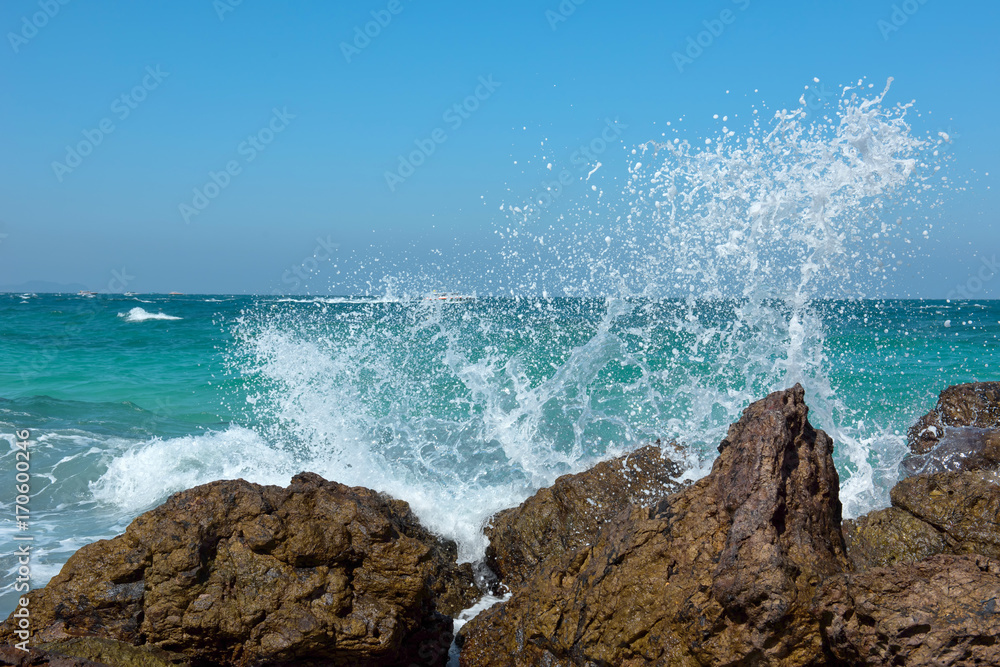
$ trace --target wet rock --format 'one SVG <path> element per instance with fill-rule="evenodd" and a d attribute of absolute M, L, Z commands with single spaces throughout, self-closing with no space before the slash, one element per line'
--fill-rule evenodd
<path fill-rule="evenodd" d="M 624 456 L 600 463 L 585 472 L 559 477 L 552 486 L 540 490 L 518 507 L 505 510 L 493 516 L 484 531 L 490 542 L 486 552 L 486 562 L 505 585 L 512 589 L 523 584 L 542 563 L 573 551 L 591 542 L 598 531 L 605 523 L 631 504 L 651 504 L 684 486 L 678 480 L 684 468 L 670 459 L 658 444 L 644 447 Z"/>
<path fill-rule="evenodd" d="M 923 454 L 910 454 L 901 463 L 902 472 L 909 476 L 921 474 L 930 474 L 947 471 L 976 470 L 1000 470 L 1000 429 L 986 429 L 974 427 L 952 426 L 945 426 L 940 438 Z"/>
<path fill-rule="evenodd" d="M 849 557 L 858 572 L 874 568 L 915 562 L 936 554 L 959 554 L 978 553 L 1000 559 L 1000 526 L 997 519 L 1000 514 L 1000 474 L 989 471 L 939 473 L 904 479 L 891 490 L 892 507 L 875 511 L 857 519 L 844 522 L 844 535 Z"/>
<path fill-rule="evenodd" d="M 337 665 L 444 664 L 453 622 L 445 614 L 469 606 L 478 597 L 470 568 L 455 566 L 455 545 L 440 540 L 421 527 L 406 504 L 359 487 L 352 488 L 303 472 L 286 488 L 251 484 L 242 480 L 216 482 L 174 495 L 165 504 L 137 518 L 121 536 L 81 548 L 46 587 L 31 594 L 34 641 L 58 641 L 82 636 L 99 637 L 180 653 L 195 663 Z M 0 639 L 10 641 L 13 626 L 10 619 L 0 626 Z M 434 655 L 432 663 L 420 655 Z"/>
<path fill-rule="evenodd" d="M 0 646 L 0 666 L 9 667 L 111 667 L 103 663 L 95 662 L 88 660 L 66 656 L 33 647 L 27 651 L 23 651 L 11 645 Z"/>
<path fill-rule="evenodd" d="M 86 637 L 41 644 L 37 647 L 61 655 L 89 660 L 114 667 L 190 667 L 191 663 L 180 654 L 170 653 L 148 646 L 139 647 L 109 639 Z"/>
<path fill-rule="evenodd" d="M 848 554 L 856 570 L 860 572 L 874 568 L 915 562 L 933 555 L 948 552 L 952 545 L 945 534 L 906 511 L 895 507 L 874 511 L 858 519 L 845 521 L 843 531 Z"/>
<path fill-rule="evenodd" d="M 929 454 L 953 427 L 971 427 L 980 431 L 1000 429 L 1000 382 L 984 382 L 951 386 L 941 392 L 935 408 L 922 417 L 908 432 L 908 442 L 913 455 L 917 456 Z M 972 432 L 956 432 L 949 448 L 941 452 L 942 458 L 953 457 L 964 441 L 967 445 L 979 442 Z"/>
<path fill-rule="evenodd" d="M 817 612 L 822 617 L 823 633 L 834 664 L 861 665 L 896 665 L 902 667 L 933 666 L 1000 665 L 1000 562 L 981 556 L 938 555 L 909 565 L 874 569 L 866 573 L 842 575 L 825 582 L 818 595 Z"/>
<path fill-rule="evenodd" d="M 554 665 L 729 664 L 810 665 L 821 661 L 823 654 L 820 624 L 811 607 L 819 583 L 850 568 L 842 542 L 838 476 L 832 461 L 832 439 L 809 424 L 801 385 L 751 404 L 720 445 L 720 454 L 709 476 L 649 507 L 633 506 L 605 525 L 592 544 L 544 566 L 506 602 L 483 612 L 463 628 L 462 665 Z"/>
<path fill-rule="evenodd" d="M 890 491 L 893 505 L 935 528 L 947 540 L 949 553 L 970 553 L 981 554 L 1000 559 L 1000 478 L 997 472 L 973 471 L 969 472 L 948 472 L 931 475 L 922 475 L 902 480 Z"/>

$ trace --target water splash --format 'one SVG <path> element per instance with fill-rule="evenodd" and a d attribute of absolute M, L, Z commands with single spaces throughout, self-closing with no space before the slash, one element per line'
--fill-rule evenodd
<path fill-rule="evenodd" d="M 753 399 L 798 381 L 806 385 L 814 423 L 835 437 L 848 516 L 884 502 L 905 446 L 901 438 L 845 400 L 830 372 L 827 298 L 856 299 L 873 292 L 893 269 L 884 237 L 916 231 L 886 222 L 905 207 L 933 205 L 934 190 L 926 183 L 926 156 L 936 142 L 915 136 L 906 120 L 910 105 L 888 106 L 882 94 L 867 93 L 860 85 L 844 88 L 837 113 L 818 119 L 803 107 L 745 125 L 696 142 L 679 137 L 636 147 L 619 197 L 597 181 L 612 168 L 595 173 L 587 196 L 558 210 L 522 204 L 508 205 L 498 233 L 505 276 L 503 295 L 454 304 L 425 300 L 431 276 L 372 276 L 367 283 L 387 285 L 383 298 L 266 302 L 234 324 L 236 344 L 227 352 L 247 432 L 226 439 L 242 476 L 268 482 L 306 468 L 341 482 L 368 486 L 408 500 L 428 527 L 458 540 L 463 559 L 482 554 L 481 524 L 493 511 L 513 505 L 559 476 L 656 438 L 676 439 L 686 445 L 692 477 L 704 473 L 726 428 Z M 128 472 L 111 467 L 102 487 L 111 494 Z M 194 476 L 214 479 L 223 464 L 217 461 Z M 150 456 L 163 460 L 163 443 L 152 443 Z"/>

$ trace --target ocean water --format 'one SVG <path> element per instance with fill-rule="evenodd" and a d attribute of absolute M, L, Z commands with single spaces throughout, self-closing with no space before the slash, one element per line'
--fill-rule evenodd
<path fill-rule="evenodd" d="M 596 180 L 584 199 L 506 203 L 499 212 L 500 265 L 493 291 L 462 302 L 428 298 L 444 279 L 387 270 L 370 281 L 393 286 L 361 297 L 331 297 L 0 294 L 0 447 L 0 537 L 11 547 L 1 552 L 0 612 L 14 609 L 15 535 L 33 537 L 32 587 L 40 587 L 84 544 L 121 533 L 131 520 L 182 489 L 226 477 L 283 485 L 303 469 L 346 484 L 367 486 L 407 500 L 428 527 L 458 542 L 461 559 L 474 560 L 483 554 L 482 523 L 495 511 L 518 503 L 557 477 L 658 439 L 681 443 L 691 479 L 706 474 L 727 427 L 751 401 L 799 381 L 805 386 L 813 424 L 833 435 L 845 514 L 853 517 L 885 504 L 906 450 L 905 431 L 947 385 L 997 378 L 1000 303 L 872 299 L 936 227 L 935 213 L 950 186 L 937 157 L 946 136 L 918 136 L 907 120 L 910 106 L 885 104 L 884 95 L 861 83 L 843 89 L 838 111 L 818 119 L 803 109 L 779 111 L 699 140 L 670 135 L 632 149 L 627 174 Z M 15 430 L 31 431 L 31 499 L 26 531 L 15 524 Z"/>
<path fill-rule="evenodd" d="M 3 539 L 11 546 L 13 534 L 34 536 L 33 584 L 41 587 L 79 546 L 120 533 L 134 517 L 184 488 L 228 477 L 284 485 L 298 471 L 311 470 L 333 480 L 380 489 L 409 501 L 427 525 L 461 543 L 463 558 L 481 555 L 480 524 L 494 511 L 517 503 L 561 474 L 582 470 L 601 458 L 659 439 L 676 439 L 688 448 L 692 477 L 704 473 L 727 426 L 750 401 L 791 382 L 777 344 L 755 371 L 732 366 L 731 341 L 702 334 L 731 326 L 742 303 L 633 300 L 615 303 L 597 299 L 485 298 L 460 303 L 306 299 L 289 302 L 275 297 L 0 295 L 0 437 L 5 440 L 0 466 L 9 479 L 0 488 Z M 853 516 L 885 504 L 905 448 L 905 431 L 949 384 L 995 378 L 1000 358 L 1000 305 L 996 302 L 826 301 L 813 306 L 825 334 L 822 383 L 805 381 L 813 423 L 834 435 L 846 513 Z M 30 530 L 18 533 L 14 521 L 14 431 L 31 430 Z M 9 583 L 16 568 L 13 556 L 3 555 Z M 10 588 L 2 602 L 13 609 Z"/>

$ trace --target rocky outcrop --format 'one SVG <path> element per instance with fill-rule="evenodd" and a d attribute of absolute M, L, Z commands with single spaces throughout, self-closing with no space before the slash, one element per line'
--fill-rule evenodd
<path fill-rule="evenodd" d="M 79 637 L 53 642 L 40 644 L 37 648 L 53 653 L 92 661 L 112 667 L 191 667 L 191 662 L 180 654 L 167 652 L 151 646 L 136 646 L 109 639 L 93 637 Z"/>
<path fill-rule="evenodd" d="M 892 504 L 938 530 L 947 540 L 949 553 L 980 553 L 1000 560 L 1000 477 L 997 473 L 982 471 L 968 472 L 951 472 L 913 477 L 901 481 L 891 491 Z"/>
<path fill-rule="evenodd" d="M 981 556 L 938 555 L 909 565 L 874 569 L 866 573 L 843 575 L 825 582 L 818 596 L 817 613 L 821 616 L 826 643 L 834 664 L 908 667 L 950 665 L 1000 665 L 1000 562 Z"/>
<path fill-rule="evenodd" d="M 892 507 L 872 512 L 855 520 L 844 522 L 844 535 L 849 555 L 857 571 L 899 564 L 913 563 L 936 554 L 981 554 L 1000 559 L 1000 477 L 996 472 L 972 471 L 922 475 L 902 480 L 891 491 Z"/>
<path fill-rule="evenodd" d="M 470 605 L 478 597 L 470 568 L 455 565 L 456 545 L 438 539 L 420 526 L 407 505 L 363 488 L 352 488 L 303 472 L 286 488 L 256 485 L 241 480 L 216 482 L 177 494 L 161 506 L 137 518 L 121 536 L 81 548 L 44 589 L 31 593 L 33 642 L 56 641 L 82 636 L 101 637 L 181 654 L 195 663 L 333 665 L 444 664 L 453 624 L 447 615 Z M 11 619 L 0 627 L 0 639 L 11 640 Z"/>
<path fill-rule="evenodd" d="M 941 393 L 935 408 L 922 417 L 907 433 L 911 454 L 902 464 L 903 471 L 909 474 L 931 473 L 954 470 L 1000 469 L 1000 382 L 984 382 L 951 386 Z"/>
<path fill-rule="evenodd" d="M 83 659 L 66 656 L 32 647 L 29 651 L 23 651 L 13 646 L 0 646 L 0 666 L 7 667 L 111 667 L 106 664 Z"/>
<path fill-rule="evenodd" d="M 811 608 L 819 583 L 849 568 L 840 531 L 839 479 L 832 461 L 832 439 L 809 424 L 800 385 L 750 405 L 722 442 L 719 455 L 709 476 L 649 507 L 633 506 L 606 524 L 589 545 L 543 567 L 506 602 L 483 612 L 463 628 L 462 664 L 466 667 L 486 665 L 551 665 L 730 664 L 811 665 L 823 660 L 820 623 Z"/>
<path fill-rule="evenodd" d="M 881 510 L 877 510 L 857 519 L 844 521 L 843 531 L 848 554 L 857 571 L 865 571 L 873 568 L 912 563 L 936 554 L 948 552 L 950 545 L 946 535 L 939 530 L 902 509 L 892 507 Z"/>
<path fill-rule="evenodd" d="M 922 454 L 910 454 L 901 463 L 901 468 L 905 475 L 931 474 L 948 471 L 977 470 L 1000 470 L 1000 429 L 988 429 L 952 426 L 944 428 L 944 433 L 929 450 Z"/>
<path fill-rule="evenodd" d="M 684 468 L 669 458 L 658 444 L 644 447 L 624 456 L 600 463 L 585 472 L 559 477 L 551 487 L 543 488 L 518 507 L 505 510 L 493 516 L 484 531 L 490 542 L 486 552 L 486 562 L 506 586 L 512 589 L 526 582 L 541 564 L 561 557 L 591 543 L 600 528 L 631 504 L 649 505 L 683 487 L 678 480 Z"/>

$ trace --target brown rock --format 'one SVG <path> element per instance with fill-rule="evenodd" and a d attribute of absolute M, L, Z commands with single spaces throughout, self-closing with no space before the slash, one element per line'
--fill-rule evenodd
<path fill-rule="evenodd" d="M 631 504 L 648 505 L 681 488 L 682 484 L 677 481 L 684 468 L 667 457 L 658 445 L 649 445 L 627 455 L 600 463 L 585 472 L 559 477 L 552 486 L 540 490 L 518 507 L 505 510 L 495 515 L 483 531 L 491 542 L 486 551 L 486 562 L 508 587 L 515 588 L 523 584 L 544 561 L 559 557 L 592 542 L 597 532 L 604 524 Z"/>
<path fill-rule="evenodd" d="M 191 663 L 179 654 L 170 653 L 148 646 L 139 647 L 113 640 L 93 637 L 83 637 L 41 644 L 37 647 L 61 655 L 89 660 L 114 667 L 190 667 Z"/>
<path fill-rule="evenodd" d="M 932 526 L 947 539 L 950 553 L 977 553 L 1000 559 L 1000 486 L 997 473 L 984 471 L 950 472 L 908 478 L 898 483 L 890 493 L 893 505 Z"/>
<path fill-rule="evenodd" d="M 912 452 L 916 455 L 927 454 L 945 434 L 946 427 L 971 427 L 979 429 L 1000 429 L 1000 382 L 984 382 L 951 386 L 941 392 L 935 408 L 921 418 L 908 432 L 908 441 Z"/>
<path fill-rule="evenodd" d="M 848 554 L 856 570 L 860 572 L 879 567 L 912 563 L 936 554 L 949 552 L 952 545 L 945 534 L 906 511 L 895 507 L 872 512 L 858 519 L 845 521 L 843 531 Z"/>
<path fill-rule="evenodd" d="M 106 664 L 62 655 L 33 647 L 27 651 L 23 651 L 11 645 L 0 646 L 0 666 L 9 667 L 39 667 L 43 666 L 56 667 L 111 667 Z"/>
<path fill-rule="evenodd" d="M 34 641 L 56 641 L 79 636 L 94 636 L 181 653 L 195 663 L 369 665 L 421 660 L 420 664 L 443 664 L 452 624 L 444 614 L 469 605 L 479 595 L 471 582 L 471 569 L 455 565 L 455 544 L 440 541 L 421 527 L 405 503 L 388 499 L 366 488 L 350 488 L 305 472 L 295 477 L 288 488 L 255 485 L 242 480 L 216 482 L 174 495 L 165 504 L 137 518 L 120 537 L 91 544 L 78 551 L 44 589 L 31 593 Z M 11 641 L 12 618 L 0 626 L 0 639 Z M 437 661 L 428 663 L 417 654 L 433 652 Z"/>
<path fill-rule="evenodd" d="M 479 615 L 465 627 L 461 663 L 466 667 L 486 665 L 809 665 L 822 663 L 823 653 L 819 621 L 812 613 L 812 600 L 820 582 L 849 568 L 840 531 L 839 479 L 832 460 L 833 441 L 808 423 L 802 388 L 797 386 L 751 405 L 728 432 L 710 476 L 648 508 L 634 507 L 621 513 L 598 533 L 595 543 L 544 567 L 508 601 Z"/>
<path fill-rule="evenodd" d="M 910 454 L 900 464 L 905 475 L 930 474 L 948 471 L 975 470 L 1000 470 L 1000 429 L 986 429 L 974 427 L 949 426 L 943 428 L 943 434 L 924 454 Z"/>
<path fill-rule="evenodd" d="M 909 565 L 874 569 L 866 573 L 842 575 L 825 582 L 818 596 L 817 610 L 822 616 L 823 633 L 835 664 L 912 667 L 923 666 L 1000 666 L 1000 563 L 983 556 L 938 555 Z"/>

